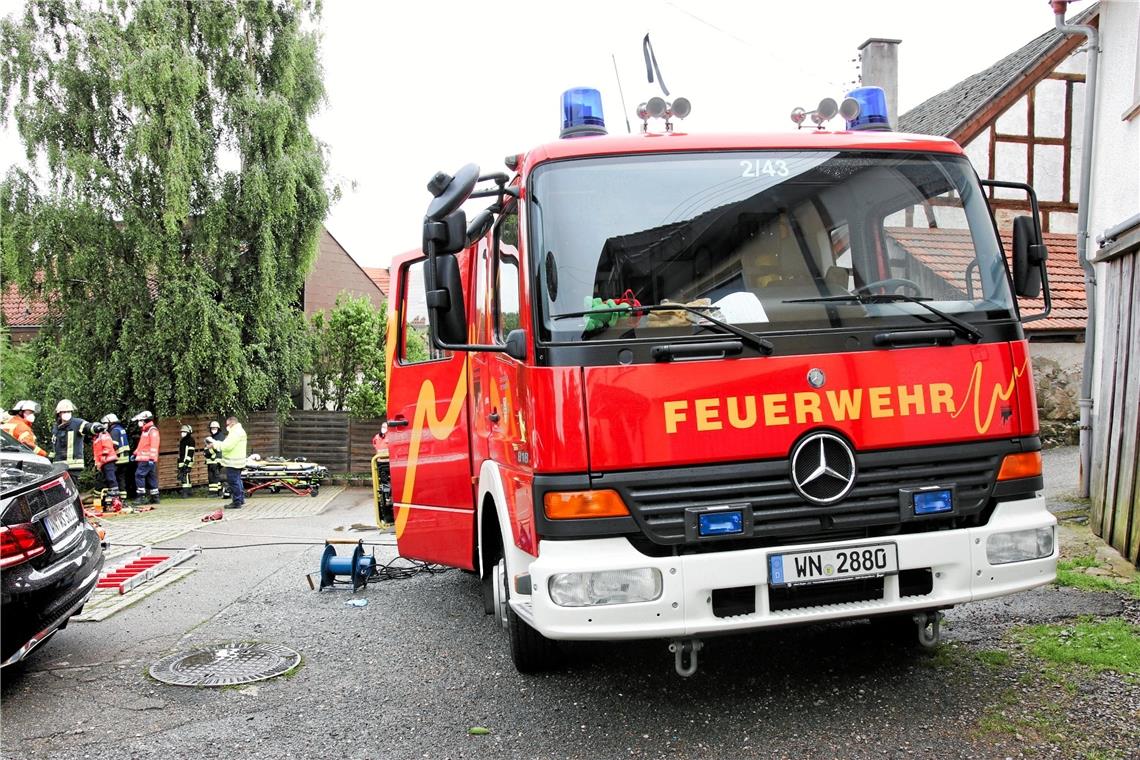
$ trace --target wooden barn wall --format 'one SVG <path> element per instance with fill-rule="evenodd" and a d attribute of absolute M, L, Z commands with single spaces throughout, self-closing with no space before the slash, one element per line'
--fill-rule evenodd
<path fill-rule="evenodd" d="M 1091 481 L 1091 526 L 1094 532 L 1134 563 L 1140 566 L 1140 415 L 1140 254 L 1133 253 L 1108 261 L 1098 273 L 1107 289 L 1104 305 L 1104 322 L 1098 328 L 1099 335 L 1104 336 L 1104 359 L 1099 380 L 1100 394 L 1095 406 L 1094 434 Z"/>

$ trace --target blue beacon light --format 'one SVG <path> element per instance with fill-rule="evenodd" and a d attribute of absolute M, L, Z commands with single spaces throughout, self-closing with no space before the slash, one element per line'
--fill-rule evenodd
<path fill-rule="evenodd" d="M 856 100 L 859 106 L 859 113 L 855 118 L 847 121 L 847 130 L 880 130 L 891 131 L 891 126 L 889 122 L 884 90 L 878 87 L 862 87 L 849 92 L 847 96 Z"/>
<path fill-rule="evenodd" d="M 562 96 L 563 123 L 560 137 L 565 138 L 592 135 L 607 135 L 604 120 L 600 92 L 596 89 L 583 87 L 566 90 Z"/>

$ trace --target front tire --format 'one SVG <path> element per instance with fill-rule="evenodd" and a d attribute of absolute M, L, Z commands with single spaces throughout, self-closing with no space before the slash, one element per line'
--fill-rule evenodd
<path fill-rule="evenodd" d="M 517 671 L 524 674 L 544 672 L 555 668 L 561 663 L 561 652 L 556 642 L 545 637 L 517 615 L 509 604 L 510 595 L 509 580 L 504 559 L 499 559 L 492 577 L 499 593 L 495 595 L 493 614 L 497 613 L 502 625 L 507 628 L 512 659 Z"/>

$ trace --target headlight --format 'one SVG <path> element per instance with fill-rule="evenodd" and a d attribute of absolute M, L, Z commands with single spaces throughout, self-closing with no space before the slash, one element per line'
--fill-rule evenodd
<path fill-rule="evenodd" d="M 986 552 L 989 563 L 995 565 L 1038 559 L 1051 556 L 1054 550 L 1054 527 L 1050 527 L 992 534 L 987 540 Z"/>
<path fill-rule="evenodd" d="M 553 575 L 549 581 L 550 595 L 555 604 L 565 607 L 579 607 L 609 605 L 651 601 L 660 597 L 662 593 L 662 576 L 659 570 L 652 568 L 607 571 L 584 573 L 566 573 Z"/>

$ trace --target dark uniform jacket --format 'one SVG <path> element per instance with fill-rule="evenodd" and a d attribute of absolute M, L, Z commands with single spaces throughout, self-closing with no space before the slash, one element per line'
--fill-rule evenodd
<path fill-rule="evenodd" d="M 68 422 L 56 424 L 53 428 L 53 460 L 58 463 L 65 463 L 69 470 L 84 469 L 84 435 L 94 435 L 93 423 L 73 416 Z"/>

